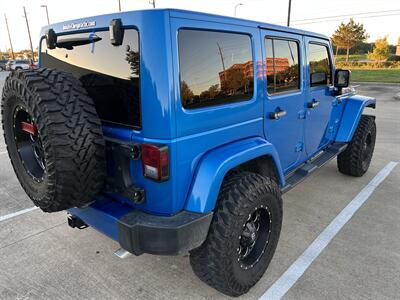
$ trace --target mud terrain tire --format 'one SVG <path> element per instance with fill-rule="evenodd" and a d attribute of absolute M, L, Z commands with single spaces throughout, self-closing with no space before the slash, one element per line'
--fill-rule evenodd
<path fill-rule="evenodd" d="M 337 164 L 339 171 L 344 174 L 356 177 L 361 177 L 367 172 L 372 158 L 375 145 L 376 135 L 376 130 L 375 117 L 367 115 L 362 115 L 357 128 L 350 143 L 349 143 L 347 149 L 338 155 Z"/>
<path fill-rule="evenodd" d="M 6 80 L 3 90 L 1 106 L 2 124 L 8 152 L 15 172 L 22 187 L 35 204 L 46 212 L 55 212 L 74 207 L 82 207 L 91 203 L 103 187 L 106 172 L 105 155 L 105 142 L 103 138 L 100 120 L 95 109 L 93 101 L 89 97 L 79 81 L 70 74 L 50 69 L 41 69 L 33 71 L 16 71 L 11 73 Z"/>
<path fill-rule="evenodd" d="M 278 184 L 273 180 L 255 173 L 247 172 L 240 172 L 227 177 L 223 183 L 218 197 L 218 201 L 206 241 L 200 247 L 190 251 L 190 262 L 194 272 L 201 280 L 224 294 L 236 297 L 244 294 L 259 281 L 271 261 L 277 245 L 280 233 L 282 221 L 282 203 L 281 194 Z M 253 213 L 260 211 L 259 225 L 255 236 L 251 241 L 252 246 L 243 253 L 244 244 L 243 238 L 253 237 L 245 232 L 255 226 L 248 226 L 249 220 L 253 220 Z"/>

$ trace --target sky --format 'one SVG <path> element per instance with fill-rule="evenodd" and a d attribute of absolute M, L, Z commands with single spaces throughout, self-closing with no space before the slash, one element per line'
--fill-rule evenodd
<path fill-rule="evenodd" d="M 396 44 L 400 35 L 400 0 L 293 0 L 292 1 L 291 26 L 297 28 L 318 32 L 330 36 L 342 21 L 347 22 L 352 14 L 357 22 L 363 23 L 370 36 L 369 41 L 374 41 L 379 37 L 388 36 L 389 43 Z M 48 5 L 50 22 L 53 23 L 97 15 L 118 12 L 118 0 L 0 0 L 0 50 L 5 51 L 9 44 L 4 17 L 5 13 L 7 16 L 15 52 L 29 47 L 29 42 L 26 24 L 23 15 L 23 6 L 26 7 L 34 48 L 38 46 L 40 28 L 47 23 L 45 9 L 40 5 Z M 211 13 L 230 16 L 234 15 L 235 4 L 242 3 L 243 5 L 237 7 L 237 17 L 282 25 L 286 25 L 288 0 L 277 1 L 273 0 L 156 0 L 156 8 L 177 8 Z M 143 9 L 151 9 L 152 5 L 146 0 L 120 0 L 123 11 Z M 328 20 L 317 19 L 313 20 L 299 21 L 300 20 L 326 17 L 337 16 Z"/>

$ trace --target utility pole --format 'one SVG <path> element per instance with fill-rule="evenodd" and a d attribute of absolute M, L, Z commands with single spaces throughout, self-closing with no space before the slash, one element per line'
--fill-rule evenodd
<path fill-rule="evenodd" d="M 287 25 L 288 27 L 290 26 L 290 22 L 291 8 L 291 0 L 289 0 L 288 11 Z"/>
<path fill-rule="evenodd" d="M 32 56 L 33 62 L 35 59 L 34 52 L 32 42 L 30 30 L 27 16 L 25 6 L 23 6 L 24 11 L 24 15 L 26 22 L 28 33 L 29 37 L 30 45 Z"/>
<path fill-rule="evenodd" d="M 15 60 L 15 55 L 13 49 L 11 38 L 10 32 L 9 28 L 6 14 L 4 14 L 6 25 L 8 33 L 9 41 L 12 54 L 12 59 Z"/>
<path fill-rule="evenodd" d="M 46 12 L 47 20 L 49 26 L 50 24 L 48 11 L 48 9 L 47 5 L 41 5 L 42 8 L 45 8 Z"/>
<path fill-rule="evenodd" d="M 156 6 L 156 0 L 152 0 L 148 2 L 150 3 L 148 4 L 152 4 L 153 8 L 156 8 L 155 4 Z"/>
<path fill-rule="evenodd" d="M 222 90 L 223 84 L 226 85 L 226 72 L 224 60 L 222 49 L 218 42 L 217 41 L 217 45 L 219 53 L 221 60 L 223 71 L 223 82 L 221 82 L 221 88 Z"/>
<path fill-rule="evenodd" d="M 118 0 L 119 6 L 119 12 L 121 12 L 121 0 Z"/>

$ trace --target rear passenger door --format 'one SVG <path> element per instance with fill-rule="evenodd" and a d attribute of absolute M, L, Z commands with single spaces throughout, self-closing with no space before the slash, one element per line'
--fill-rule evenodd
<path fill-rule="evenodd" d="M 299 163 L 303 149 L 304 104 L 305 98 L 305 92 L 302 84 L 303 72 L 303 53 L 302 36 L 286 33 L 279 33 L 272 31 L 262 30 L 263 58 L 266 69 L 264 76 L 266 82 L 264 91 L 265 95 L 264 102 L 264 130 L 266 139 L 275 146 L 279 155 L 282 166 L 285 172 L 289 171 Z"/>
<path fill-rule="evenodd" d="M 330 124 L 333 106 L 335 103 L 335 98 L 333 94 L 333 88 L 331 51 L 329 42 L 321 39 L 305 37 L 307 60 L 307 78 L 306 82 L 308 91 L 307 96 L 307 113 L 305 127 L 305 141 L 307 154 L 309 157 L 325 147 L 333 138 L 335 129 L 334 124 Z"/>

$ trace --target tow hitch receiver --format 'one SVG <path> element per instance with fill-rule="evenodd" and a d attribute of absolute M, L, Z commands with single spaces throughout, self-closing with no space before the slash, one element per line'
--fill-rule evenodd
<path fill-rule="evenodd" d="M 88 227 L 90 227 L 80 219 L 77 217 L 72 215 L 68 215 L 68 225 L 72 228 L 84 229 Z"/>

